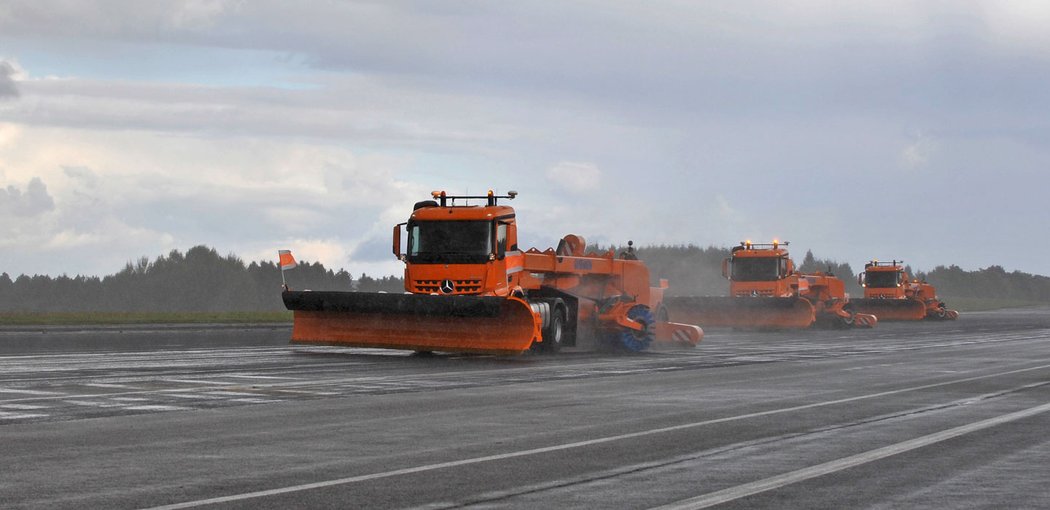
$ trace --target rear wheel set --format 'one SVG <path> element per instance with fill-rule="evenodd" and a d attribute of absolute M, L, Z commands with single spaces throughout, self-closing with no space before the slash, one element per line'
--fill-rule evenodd
<path fill-rule="evenodd" d="M 561 350 L 565 342 L 567 327 L 567 314 L 565 305 L 560 299 L 551 304 L 551 311 L 548 323 L 542 331 L 542 341 L 533 344 L 533 350 L 544 353 L 555 353 Z"/>

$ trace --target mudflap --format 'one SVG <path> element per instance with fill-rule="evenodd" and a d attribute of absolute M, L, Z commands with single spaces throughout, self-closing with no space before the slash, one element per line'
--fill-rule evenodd
<path fill-rule="evenodd" d="M 667 309 L 669 319 L 679 322 L 699 325 L 703 327 L 729 327 L 745 329 L 793 329 L 810 327 L 815 319 L 815 310 L 810 302 L 802 298 L 742 297 L 725 297 L 708 296 L 704 297 L 665 297 L 663 303 Z"/>
<path fill-rule="evenodd" d="M 852 326 L 858 328 L 874 328 L 877 324 L 879 320 L 877 315 L 865 313 L 854 313 L 852 317 Z"/>
<path fill-rule="evenodd" d="M 926 306 L 920 301 L 913 299 L 884 299 L 858 298 L 849 300 L 853 312 L 875 315 L 880 321 L 915 321 L 924 319 L 927 314 Z"/>
<path fill-rule="evenodd" d="M 307 291 L 286 291 L 282 295 L 286 308 L 295 311 L 291 343 L 303 345 L 328 345 L 432 351 L 501 354 L 519 354 L 529 349 L 533 341 L 540 339 L 540 328 L 530 307 L 525 301 L 513 297 L 463 296 Z"/>
<path fill-rule="evenodd" d="M 704 334 L 703 330 L 699 327 L 694 325 L 668 322 L 657 322 L 655 325 L 655 336 L 654 341 L 659 346 L 694 347 L 701 342 Z"/>

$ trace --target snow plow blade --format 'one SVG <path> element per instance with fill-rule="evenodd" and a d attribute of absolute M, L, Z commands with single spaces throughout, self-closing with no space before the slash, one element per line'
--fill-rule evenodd
<path fill-rule="evenodd" d="M 813 306 L 806 300 L 801 298 L 743 297 L 711 297 L 665 297 L 664 304 L 667 308 L 669 317 L 674 321 L 695 324 L 705 327 L 724 327 L 766 329 L 808 328 L 815 320 L 815 312 Z"/>
<path fill-rule="evenodd" d="M 875 315 L 881 321 L 914 321 L 923 320 L 927 314 L 926 306 L 920 301 L 913 299 L 892 299 L 860 298 L 850 300 L 849 304 L 855 313 L 862 313 Z"/>
<path fill-rule="evenodd" d="M 327 345 L 432 351 L 501 354 L 518 354 L 529 349 L 539 332 L 530 305 L 516 298 L 461 295 L 445 296 L 410 294 L 304 291 L 286 291 L 281 295 L 287 309 L 295 311 L 291 343 L 303 345 Z"/>

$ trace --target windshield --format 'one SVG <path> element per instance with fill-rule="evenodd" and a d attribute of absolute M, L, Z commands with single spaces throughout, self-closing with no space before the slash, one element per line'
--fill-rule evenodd
<path fill-rule="evenodd" d="M 779 279 L 780 275 L 780 257 L 774 257 L 752 258 L 734 258 L 732 264 L 732 269 L 731 280 L 736 281 L 744 282 L 751 281 L 770 281 Z"/>
<path fill-rule="evenodd" d="M 487 261 L 492 251 L 492 223 L 488 221 L 422 221 L 408 224 L 408 261 L 415 263 L 477 263 Z"/>
<path fill-rule="evenodd" d="M 897 271 L 866 271 L 865 282 L 866 286 L 870 288 L 889 288 L 896 287 L 899 282 L 899 277 L 900 273 Z"/>

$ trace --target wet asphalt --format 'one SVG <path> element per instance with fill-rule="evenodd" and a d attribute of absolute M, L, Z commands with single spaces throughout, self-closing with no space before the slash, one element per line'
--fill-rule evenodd
<path fill-rule="evenodd" d="M 287 345 L 290 328 L 282 325 L 88 328 L 0 328 L 0 508 L 707 508 L 934 508 L 1045 507 L 1050 498 L 1046 467 L 1050 461 L 1050 312 L 1047 308 L 968 313 L 956 322 L 882 323 L 874 330 L 814 330 L 776 333 L 711 330 L 698 348 L 627 355 L 587 353 L 501 357 L 441 355 L 422 357 L 403 352 Z"/>

